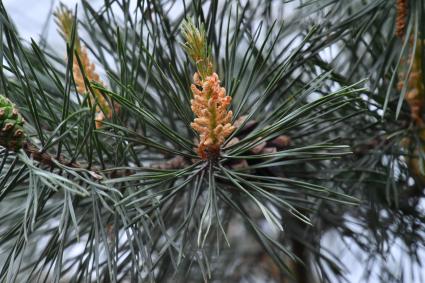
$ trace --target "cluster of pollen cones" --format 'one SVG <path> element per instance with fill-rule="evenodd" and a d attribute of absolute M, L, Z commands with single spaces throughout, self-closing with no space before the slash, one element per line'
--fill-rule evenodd
<path fill-rule="evenodd" d="M 231 97 L 226 94 L 226 90 L 220 86 L 220 81 L 218 75 L 214 73 L 202 80 L 198 72 L 194 73 L 194 82 L 191 87 L 193 98 L 191 101 L 191 108 L 196 117 L 191 125 L 192 128 L 199 133 L 200 137 L 198 149 L 198 154 L 202 159 L 213 158 L 219 155 L 220 147 L 228 136 L 236 129 L 231 123 L 232 117 L 232 111 L 227 111 L 227 108 L 231 102 Z"/>
<path fill-rule="evenodd" d="M 423 125 L 422 114 L 423 109 L 425 102 L 425 87 L 422 80 L 423 76 L 422 69 L 422 42 L 418 41 L 418 45 L 415 50 L 413 50 L 409 57 L 408 62 L 412 61 L 412 66 L 411 71 L 407 80 L 406 92 L 405 99 L 408 104 L 410 108 L 411 114 L 411 120 L 418 125 Z M 399 76 L 400 80 L 397 87 L 400 92 L 404 86 L 403 80 L 405 76 L 405 71 L 400 71 Z M 404 68 L 407 69 L 407 66 Z"/>
<path fill-rule="evenodd" d="M 77 91 L 81 95 L 85 95 L 89 93 L 81 69 L 83 69 L 86 76 L 89 81 L 94 81 L 102 85 L 104 85 L 100 78 L 99 74 L 96 71 L 94 63 L 91 63 L 86 49 L 83 45 L 79 51 L 79 55 L 81 63 L 82 68 L 80 66 L 78 62 L 77 58 L 74 57 L 73 64 L 73 73 Z M 109 105 L 107 101 L 98 89 L 93 89 L 94 96 L 97 101 L 98 106 L 96 108 L 96 115 L 95 120 L 97 129 L 102 125 L 102 122 L 105 118 L 105 113 L 111 119 L 112 112 Z M 96 102 L 91 99 L 90 101 L 92 106 Z"/>
<path fill-rule="evenodd" d="M 408 12 L 408 0 L 396 0 L 396 9 L 397 13 L 396 20 L 396 35 L 399 37 L 404 37 L 407 22 Z"/>
<path fill-rule="evenodd" d="M 95 105 L 97 102 L 95 120 L 96 124 L 96 128 L 98 128 L 102 125 L 102 121 L 105 119 L 105 115 L 109 118 L 111 118 L 112 114 L 111 108 L 107 101 L 98 89 L 94 89 L 90 90 L 84 78 L 84 75 L 89 82 L 93 81 L 104 86 L 104 83 L 100 80 L 100 76 L 96 71 L 95 64 L 90 61 L 86 47 L 82 45 L 78 36 L 76 36 L 75 43 L 75 51 L 81 61 L 79 62 L 76 55 L 74 56 L 73 63 L 73 74 L 78 94 L 89 97 L 90 105 Z M 62 34 L 68 42 L 71 38 L 72 28 L 75 24 L 72 12 L 64 6 L 61 6 L 55 13 L 58 25 Z M 119 111 L 118 107 L 114 110 Z"/>

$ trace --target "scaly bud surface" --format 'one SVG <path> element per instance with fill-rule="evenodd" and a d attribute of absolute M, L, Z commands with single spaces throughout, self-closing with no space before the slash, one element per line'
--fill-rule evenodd
<path fill-rule="evenodd" d="M 10 150 L 17 150 L 21 148 L 23 143 L 25 140 L 25 133 L 23 128 L 24 120 L 13 103 L 8 99 L 0 94 L 0 145 Z"/>

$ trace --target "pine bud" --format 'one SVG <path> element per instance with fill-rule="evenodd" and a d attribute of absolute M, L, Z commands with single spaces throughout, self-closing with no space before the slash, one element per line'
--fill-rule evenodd
<path fill-rule="evenodd" d="M 55 20 L 56 24 L 58 25 L 60 34 L 62 35 L 67 43 L 71 42 L 72 28 L 75 23 L 74 21 L 74 17 L 71 10 L 68 8 L 63 4 L 61 4 L 59 8 L 54 12 Z M 77 30 L 76 29 L 75 36 L 75 48 L 78 52 L 80 49 L 80 39 L 79 39 Z"/>
<path fill-rule="evenodd" d="M 196 28 L 194 24 L 188 20 L 185 20 L 182 24 L 182 33 L 186 41 L 186 42 L 183 46 L 186 52 L 189 56 L 195 63 L 199 72 L 194 75 L 199 77 L 194 79 L 196 85 L 199 79 L 204 79 L 213 73 L 213 68 L 212 59 L 210 55 L 210 50 L 208 46 L 204 27 Z"/>
<path fill-rule="evenodd" d="M 21 148 L 23 143 L 25 139 L 25 133 L 23 128 L 24 120 L 13 103 L 8 99 L 0 94 L 0 145 L 10 150 L 17 150 Z"/>

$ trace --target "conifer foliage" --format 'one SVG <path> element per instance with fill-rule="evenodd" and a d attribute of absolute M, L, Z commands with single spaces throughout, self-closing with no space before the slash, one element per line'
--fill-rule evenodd
<path fill-rule="evenodd" d="M 350 282 L 352 275 L 350 254 L 361 254 L 362 280 L 380 280 L 384 282 L 420 282 L 425 240 L 425 216 L 422 204 L 425 179 L 424 84 L 424 5 L 421 0 L 357 0 L 255 1 L 179 0 L 101 1 L 100 5 L 82 0 L 74 7 L 57 4 L 52 22 L 62 36 L 66 50 L 59 50 L 54 42 L 22 38 L 4 4 L 0 2 L 0 53 L 2 60 L 0 73 L 0 282 Z M 395 254 L 403 254 L 403 261 L 389 261 Z"/>

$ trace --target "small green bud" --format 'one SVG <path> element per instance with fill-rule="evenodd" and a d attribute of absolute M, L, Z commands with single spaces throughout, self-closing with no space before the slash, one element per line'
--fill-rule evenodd
<path fill-rule="evenodd" d="M 201 79 L 204 79 L 208 76 L 212 75 L 213 71 L 213 66 L 210 48 L 209 48 L 206 34 L 204 26 L 202 25 L 198 28 L 189 20 L 187 19 L 182 22 L 181 31 L 183 36 L 186 41 L 183 45 L 184 48 L 189 57 L 193 60 L 197 67 Z"/>
<path fill-rule="evenodd" d="M 25 132 L 23 128 L 24 120 L 20 114 L 18 110 L 12 102 L 4 96 L 0 95 L 0 145 L 10 150 L 17 150 L 21 148 L 23 143 L 25 140 Z"/>

